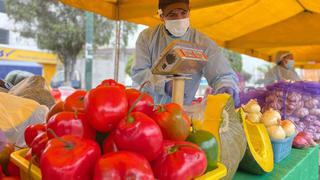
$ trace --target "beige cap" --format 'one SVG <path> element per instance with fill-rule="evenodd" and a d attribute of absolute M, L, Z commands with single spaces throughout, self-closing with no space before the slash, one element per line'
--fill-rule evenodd
<path fill-rule="evenodd" d="M 188 11 L 189 9 L 189 1 L 184 0 L 176 1 L 172 2 L 172 1 L 167 2 L 163 2 L 160 0 L 159 3 L 159 13 L 160 15 L 163 14 L 165 15 L 176 9 L 182 9 Z"/>

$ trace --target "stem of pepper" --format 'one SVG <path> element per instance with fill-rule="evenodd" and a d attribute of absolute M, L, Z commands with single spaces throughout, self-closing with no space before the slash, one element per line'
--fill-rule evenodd
<path fill-rule="evenodd" d="M 59 141 L 64 143 L 65 144 L 65 148 L 69 150 L 70 150 L 74 148 L 74 144 L 71 142 L 65 140 L 58 136 L 57 135 L 53 130 L 49 128 L 49 129 L 46 130 L 51 133 L 54 137 L 56 139 Z"/>
<path fill-rule="evenodd" d="M 190 118 L 191 124 L 192 133 L 196 133 L 197 130 L 194 126 L 192 117 Z"/>
<path fill-rule="evenodd" d="M 24 149 L 28 147 L 22 147 L 15 144 L 14 145 L 15 147 L 19 149 Z"/>
<path fill-rule="evenodd" d="M 127 122 L 132 123 L 134 122 L 134 118 L 130 115 L 132 111 L 140 100 L 141 100 L 144 94 L 143 92 L 141 92 L 141 91 L 147 83 L 152 83 L 149 81 L 144 82 L 142 85 L 141 85 L 139 90 L 141 93 L 137 99 L 135 101 L 131 107 L 130 108 L 128 112 Z"/>
<path fill-rule="evenodd" d="M 141 92 L 141 93 L 138 98 L 137 98 L 133 104 L 130 108 L 128 112 L 128 117 L 126 118 L 128 118 L 127 122 L 132 123 L 134 122 L 134 119 L 131 115 L 132 110 L 134 109 L 137 104 L 142 98 L 144 94 L 144 93 Z"/>

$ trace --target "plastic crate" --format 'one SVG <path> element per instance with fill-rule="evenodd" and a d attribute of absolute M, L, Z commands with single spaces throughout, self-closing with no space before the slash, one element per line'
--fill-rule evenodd
<path fill-rule="evenodd" d="M 277 163 L 278 163 L 284 159 L 291 153 L 293 140 L 295 136 L 296 135 L 292 135 L 292 136 L 282 140 L 279 140 L 271 139 L 271 143 L 273 148 L 274 156 L 274 162 Z"/>
<path fill-rule="evenodd" d="M 24 149 L 13 152 L 11 155 L 11 161 L 20 168 L 20 172 L 21 180 L 29 180 L 28 167 L 29 169 L 29 161 L 24 158 L 24 156 L 28 150 L 29 149 Z M 218 167 L 215 169 L 211 171 L 200 177 L 196 178 L 196 180 L 217 180 L 222 178 L 227 175 L 227 170 L 225 166 L 222 164 L 218 163 Z M 41 180 L 41 170 L 36 165 L 32 165 L 31 168 L 31 178 L 34 180 Z"/>
<path fill-rule="evenodd" d="M 18 166 L 20 170 L 20 174 L 21 180 L 29 180 L 29 178 L 31 175 L 31 179 L 34 180 L 41 180 L 41 172 L 39 168 L 35 165 L 32 165 L 31 168 L 31 172 L 29 176 L 28 170 L 29 172 L 29 164 L 30 162 L 24 158 L 24 155 L 27 153 L 28 149 L 22 149 L 12 153 L 10 156 L 10 161 L 11 161 L 16 165 Z"/>
<path fill-rule="evenodd" d="M 219 163 L 218 162 L 218 167 L 215 169 L 209 172 L 208 172 L 202 176 L 195 179 L 198 180 L 217 180 L 221 179 L 226 176 L 227 172 L 227 170 L 225 166 L 223 164 Z"/>

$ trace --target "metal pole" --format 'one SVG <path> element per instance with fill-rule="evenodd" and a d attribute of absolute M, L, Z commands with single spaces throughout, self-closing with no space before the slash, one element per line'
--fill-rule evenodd
<path fill-rule="evenodd" d="M 120 54 L 121 38 L 121 21 L 119 19 L 119 1 L 117 1 L 116 14 L 116 37 L 115 52 L 114 69 L 114 80 L 117 81 L 119 80 L 119 70 Z"/>
<path fill-rule="evenodd" d="M 86 19 L 86 33 L 85 40 L 86 38 L 85 55 L 85 86 L 86 90 L 90 90 L 92 87 L 92 70 L 93 52 L 93 32 L 94 28 L 93 24 L 94 20 L 94 17 L 92 13 L 87 12 L 85 13 Z"/>
<path fill-rule="evenodd" d="M 114 80 L 117 81 L 119 80 L 119 70 L 120 56 L 121 40 L 121 21 L 117 20 L 116 23 L 116 37 L 115 52 L 114 69 Z"/>

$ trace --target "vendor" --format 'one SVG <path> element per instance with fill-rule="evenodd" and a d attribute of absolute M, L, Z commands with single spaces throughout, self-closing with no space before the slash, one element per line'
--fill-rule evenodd
<path fill-rule="evenodd" d="M 209 85 L 218 93 L 227 93 L 231 95 L 237 104 L 239 104 L 239 95 L 238 80 L 237 76 L 231 67 L 227 59 L 223 55 L 219 48 L 210 38 L 191 27 L 189 19 L 190 15 L 189 0 L 159 0 L 159 10 L 158 10 L 162 23 L 154 27 L 146 29 L 140 34 L 136 44 L 136 57 L 132 69 L 132 78 L 134 82 L 134 85 L 140 85 L 147 80 L 151 82 L 146 89 L 152 94 L 156 103 L 165 103 L 171 101 L 172 86 L 172 82 L 164 77 L 166 76 L 153 75 L 151 71 L 152 66 L 159 57 L 164 48 L 173 40 L 183 40 L 198 44 L 206 47 L 205 53 L 208 57 L 208 62 L 204 68 L 192 75 L 192 79 L 186 80 L 185 84 L 184 101 L 186 105 L 190 104 L 194 98 L 199 86 L 202 75 L 207 79 Z"/>
<path fill-rule="evenodd" d="M 294 67 L 294 59 L 292 53 L 288 51 L 279 51 L 276 55 L 276 66 L 275 66 L 266 73 L 264 82 L 265 84 L 266 85 L 277 82 L 278 81 L 286 81 L 284 80 L 296 81 L 301 80 L 297 73 L 295 72 Z"/>

